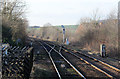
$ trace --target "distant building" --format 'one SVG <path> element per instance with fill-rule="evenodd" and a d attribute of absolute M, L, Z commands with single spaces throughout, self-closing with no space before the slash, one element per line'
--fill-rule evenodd
<path fill-rule="evenodd" d="M 31 26 L 31 28 L 40 28 L 40 26 Z"/>

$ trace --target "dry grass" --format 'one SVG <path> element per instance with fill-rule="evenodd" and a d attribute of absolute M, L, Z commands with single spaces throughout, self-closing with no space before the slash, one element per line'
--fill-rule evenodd
<path fill-rule="evenodd" d="M 101 24 L 97 23 L 92 21 L 88 23 L 84 23 L 80 25 L 76 32 L 74 39 L 73 43 L 74 42 L 75 43 L 79 43 L 79 47 L 80 46 L 83 48 L 87 48 L 89 50 L 99 51 L 100 45 L 101 44 L 105 43 L 104 44 L 106 45 L 106 49 L 109 56 L 114 57 L 118 56 L 118 51 L 117 53 L 118 45 L 118 33 L 117 24 L 117 20 L 113 19 L 109 19 L 105 21 L 103 22 L 105 23 Z"/>

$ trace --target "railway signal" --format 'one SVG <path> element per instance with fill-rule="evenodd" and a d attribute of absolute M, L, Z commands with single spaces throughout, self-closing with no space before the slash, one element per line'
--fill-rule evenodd
<path fill-rule="evenodd" d="M 65 41 L 64 42 L 65 39 L 65 28 L 62 24 L 61 26 L 63 29 L 63 44 Z"/>
<path fill-rule="evenodd" d="M 103 57 L 107 56 L 106 55 L 106 48 L 105 44 L 101 44 L 100 47 L 100 55 Z"/>

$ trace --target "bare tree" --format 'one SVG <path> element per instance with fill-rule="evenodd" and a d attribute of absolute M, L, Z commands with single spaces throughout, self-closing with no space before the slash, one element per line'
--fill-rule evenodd
<path fill-rule="evenodd" d="M 8 38 L 8 36 L 12 38 L 12 40 L 14 40 L 19 39 L 17 38 L 24 39 L 25 41 L 26 31 L 26 26 L 28 26 L 27 20 L 26 19 L 24 15 L 25 13 L 25 3 L 19 0 L 3 0 L 2 3 L 1 7 L 2 15 L 2 21 L 3 25 L 2 23 L 3 31 L 3 40 L 5 36 L 5 38 Z M 6 33 L 6 29 L 8 29 L 8 33 Z M 9 34 L 6 36 L 4 35 Z M 11 34 L 10 36 L 8 35 Z"/>
<path fill-rule="evenodd" d="M 94 16 L 93 16 L 90 21 L 89 17 L 88 19 L 84 18 L 86 19 L 83 18 L 80 25 L 77 30 L 76 33 L 76 35 L 75 35 L 78 40 L 75 41 L 80 42 L 78 43 L 82 44 L 82 47 L 91 48 L 89 49 L 99 51 L 99 46 L 101 43 L 105 43 L 105 44 L 107 47 L 107 52 L 110 56 L 117 57 L 117 53 L 115 52 L 117 52 L 118 44 L 118 29 L 117 24 L 118 24 L 117 20 L 118 21 L 116 17 L 117 17 L 116 14 L 118 12 L 114 11 L 111 11 L 109 15 L 108 16 L 105 20 L 101 20 L 98 18 L 96 18 L 100 16 L 95 12 Z"/>

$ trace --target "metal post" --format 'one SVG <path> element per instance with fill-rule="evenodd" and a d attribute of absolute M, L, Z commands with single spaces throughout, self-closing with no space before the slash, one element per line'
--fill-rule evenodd
<path fill-rule="evenodd" d="M 58 28 L 57 31 L 57 40 L 55 41 L 58 41 Z"/>
<path fill-rule="evenodd" d="M 63 28 L 63 43 L 65 43 L 65 28 Z"/>
<path fill-rule="evenodd" d="M 63 44 L 65 41 L 64 42 L 65 37 L 65 28 L 62 24 L 63 32 Z"/>
<path fill-rule="evenodd" d="M 64 42 L 65 34 L 63 34 L 63 44 Z"/>

